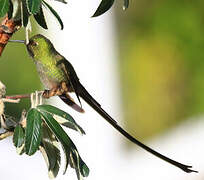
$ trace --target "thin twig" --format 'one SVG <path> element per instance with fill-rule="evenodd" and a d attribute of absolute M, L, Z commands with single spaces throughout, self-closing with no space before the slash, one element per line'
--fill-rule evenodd
<path fill-rule="evenodd" d="M 29 94 L 22 94 L 20 95 L 15 95 L 9 96 L 5 96 L 6 99 L 19 99 L 30 98 L 31 95 Z"/>

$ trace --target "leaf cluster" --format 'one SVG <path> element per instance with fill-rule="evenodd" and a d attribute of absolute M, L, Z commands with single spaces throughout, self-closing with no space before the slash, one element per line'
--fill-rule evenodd
<path fill-rule="evenodd" d="M 64 27 L 63 22 L 57 12 L 44 0 L 19 0 L 18 2 L 18 6 L 20 6 L 21 16 L 22 23 L 25 28 L 28 24 L 28 21 L 30 16 L 33 15 L 35 20 L 42 28 L 47 29 L 48 29 L 44 14 L 44 9 L 48 9 L 54 16 L 58 21 L 62 30 Z M 13 5 L 12 0 L 1 0 L 0 3 L 0 17 L 2 17 L 8 14 L 9 19 L 12 18 L 13 12 Z M 92 17 L 96 17 L 101 15 L 103 14 L 111 8 L 115 1 L 116 0 L 102 0 L 100 4 L 95 12 Z M 123 9 L 126 10 L 128 8 L 129 4 L 129 0 L 122 0 L 124 1 L 123 5 Z M 54 0 L 65 4 L 68 3 L 64 0 Z"/>
<path fill-rule="evenodd" d="M 53 106 L 49 105 L 39 105 L 35 108 L 31 108 L 28 112 L 26 118 L 26 128 L 22 127 L 20 123 L 15 127 L 14 131 L 13 142 L 16 147 L 19 154 L 23 154 L 24 153 L 30 156 L 34 154 L 38 149 L 42 153 L 48 167 L 48 173 L 50 177 L 56 177 L 58 173 L 60 167 L 61 161 L 61 157 L 60 153 L 59 144 L 61 144 L 66 159 L 64 173 L 66 172 L 68 165 L 75 169 L 78 179 L 79 180 L 83 177 L 87 177 L 89 173 L 89 169 L 85 163 L 80 156 L 76 147 L 73 142 L 66 133 L 61 126 L 61 125 L 72 129 L 79 132 L 81 134 L 85 134 L 84 130 L 80 127 L 70 115 L 63 111 Z"/>
<path fill-rule="evenodd" d="M 32 16 L 33 15 L 35 20 L 42 28 L 47 29 L 48 29 L 44 14 L 44 10 L 47 9 L 51 12 L 58 21 L 62 30 L 64 27 L 63 22 L 58 14 L 46 1 L 42 0 L 19 0 L 17 5 L 20 10 L 22 24 L 25 28 L 28 24 L 30 16 Z M 0 3 L 0 17 L 4 17 L 7 13 L 9 18 L 15 18 L 12 16 L 15 16 L 13 5 L 14 7 L 14 5 L 11 0 L 1 0 Z M 67 3 L 63 0 L 56 0 L 63 3 Z"/>

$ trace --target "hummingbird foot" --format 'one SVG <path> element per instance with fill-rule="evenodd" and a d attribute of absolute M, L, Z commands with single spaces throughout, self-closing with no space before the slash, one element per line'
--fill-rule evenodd
<path fill-rule="evenodd" d="M 44 90 L 43 95 L 44 98 L 49 98 L 53 96 L 59 96 L 64 94 L 69 91 L 68 90 L 66 83 L 64 81 L 58 86 L 54 86 L 52 89 L 48 90 Z"/>
<path fill-rule="evenodd" d="M 56 88 L 52 88 L 51 90 L 44 90 L 42 97 L 43 95 L 43 97 L 48 99 L 49 98 L 53 96 L 57 96 L 58 94 L 58 96 L 63 94 L 58 87 L 54 87 Z"/>

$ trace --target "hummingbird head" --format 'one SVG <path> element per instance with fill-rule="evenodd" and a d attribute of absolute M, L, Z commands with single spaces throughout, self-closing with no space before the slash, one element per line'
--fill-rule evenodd
<path fill-rule="evenodd" d="M 35 35 L 29 39 L 29 43 L 26 45 L 29 55 L 37 60 L 37 59 L 40 60 L 43 56 L 47 56 L 50 52 L 53 52 L 54 48 L 50 40 L 48 39 L 44 36 L 40 34 L 36 34 L 38 35 Z"/>

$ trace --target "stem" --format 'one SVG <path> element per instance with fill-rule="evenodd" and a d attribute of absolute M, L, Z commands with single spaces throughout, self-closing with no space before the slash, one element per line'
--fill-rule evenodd
<path fill-rule="evenodd" d="M 6 96 L 3 98 L 7 99 L 21 99 L 30 98 L 31 96 L 31 94 L 18 94 L 20 95 L 16 95 Z M 49 97 L 46 96 L 46 93 L 44 93 L 45 91 L 38 91 L 43 93 L 42 95 L 43 98 L 47 99 L 53 96 L 57 96 L 55 95 L 53 95 Z"/>
<path fill-rule="evenodd" d="M 4 98 L 9 99 L 21 99 L 30 98 L 31 95 L 29 94 L 20 94 L 22 95 L 17 95 L 7 96 Z"/>

